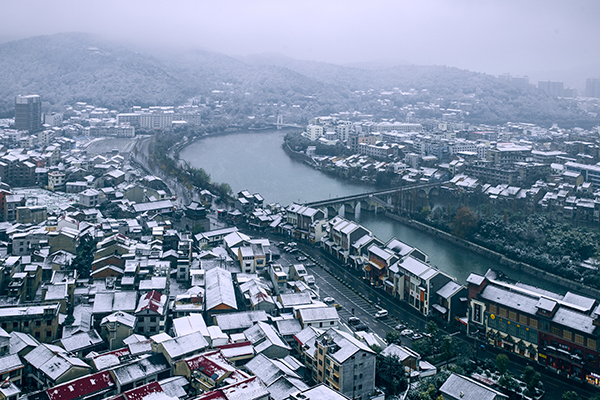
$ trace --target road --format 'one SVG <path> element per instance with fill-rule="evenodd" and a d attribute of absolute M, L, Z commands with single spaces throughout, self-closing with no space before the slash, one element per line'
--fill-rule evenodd
<path fill-rule="evenodd" d="M 303 243 L 298 243 L 299 249 L 314 262 L 314 266 L 309 265 L 307 269 L 309 273 L 314 275 L 320 290 L 321 299 L 329 296 L 334 298 L 343 308 L 339 311 L 340 319 L 345 322 L 351 315 L 354 308 L 354 314 L 375 333 L 384 338 L 387 331 L 392 329 L 400 322 L 424 332 L 428 320 L 407 304 L 391 297 L 390 295 L 367 284 L 363 281 L 357 271 L 344 270 L 340 262 L 319 249 Z M 597 392 L 588 385 L 576 382 L 544 369 L 535 363 L 531 363 L 541 374 L 546 393 L 544 399 L 560 399 L 565 391 L 572 390 L 578 393 L 582 399 L 588 399 Z M 509 370 L 514 376 L 519 377 L 528 364 L 526 360 L 513 354 L 508 354 L 510 359 Z M 474 349 L 473 340 L 462 333 L 458 333 L 454 330 L 448 331 L 441 328 L 441 334 L 452 334 L 458 340 L 459 346 L 466 346 L 470 349 Z M 478 351 L 477 359 L 488 359 L 494 361 L 500 350 L 488 346 L 485 351 Z M 295 259 L 298 253 L 291 255 L 282 251 L 282 265 L 300 262 Z M 389 316 L 384 319 L 377 319 L 373 316 L 378 309 L 377 304 L 389 311 Z M 276 234 L 260 234 L 276 242 L 283 240 L 291 240 Z M 403 337 L 402 342 L 410 348 L 413 342 L 408 337 Z"/>

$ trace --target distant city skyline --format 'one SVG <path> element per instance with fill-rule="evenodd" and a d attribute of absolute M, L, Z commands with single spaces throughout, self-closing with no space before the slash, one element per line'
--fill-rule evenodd
<path fill-rule="evenodd" d="M 157 48 L 200 48 L 233 56 L 267 53 L 277 53 L 297 59 L 320 61 L 344 65 L 380 64 L 386 66 L 403 63 L 429 65 L 444 65 L 496 75 L 507 73 L 514 75 L 529 75 L 531 84 L 541 80 L 562 80 L 567 85 L 584 89 L 586 77 L 600 77 L 600 53 L 594 41 L 600 36 L 600 25 L 595 21 L 600 13 L 600 3 L 592 0 L 558 1 L 492 1 L 482 2 L 469 0 L 393 1 L 311 1 L 279 2 L 267 0 L 249 2 L 238 0 L 218 2 L 198 1 L 107 1 L 99 3 L 82 3 L 69 0 L 45 1 L 34 0 L 2 4 L 7 17 L 0 28 L 0 43 L 33 36 L 75 31 L 98 34 L 109 39 Z"/>

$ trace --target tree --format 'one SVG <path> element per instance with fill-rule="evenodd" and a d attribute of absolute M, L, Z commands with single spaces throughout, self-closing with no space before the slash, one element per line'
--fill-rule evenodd
<path fill-rule="evenodd" d="M 384 390 L 386 397 L 389 397 L 397 395 L 406 389 L 408 385 L 407 379 L 404 373 L 404 367 L 397 355 L 387 356 L 383 356 L 379 354 L 376 360 L 376 385 Z"/>
<path fill-rule="evenodd" d="M 88 278 L 90 273 L 92 263 L 94 259 L 94 253 L 96 249 L 96 243 L 91 235 L 85 235 L 80 238 L 76 256 L 70 263 L 70 268 L 76 269 L 80 277 L 84 278 Z"/>
<path fill-rule="evenodd" d="M 566 391 L 568 392 L 564 392 L 562 396 L 562 400 L 581 400 L 581 397 L 574 391 Z"/>
<path fill-rule="evenodd" d="M 498 354 L 496 358 L 496 367 L 498 370 L 500 374 L 505 374 L 509 365 L 510 361 L 507 355 L 503 354 Z"/>
<path fill-rule="evenodd" d="M 466 207 L 461 207 L 457 212 L 453 222 L 454 234 L 455 235 L 461 238 L 465 238 L 469 236 L 474 233 L 477 227 L 478 223 L 478 218 L 476 214 Z"/>
<path fill-rule="evenodd" d="M 429 321 L 426 327 L 426 332 L 429 333 L 434 339 L 439 333 L 439 328 L 435 321 Z"/>
<path fill-rule="evenodd" d="M 387 343 L 392 344 L 401 344 L 401 336 L 399 332 L 395 330 L 391 330 L 386 333 L 386 338 Z"/>

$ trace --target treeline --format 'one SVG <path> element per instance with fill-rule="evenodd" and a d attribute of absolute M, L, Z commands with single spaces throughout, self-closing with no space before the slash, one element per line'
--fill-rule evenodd
<path fill-rule="evenodd" d="M 223 202 L 228 202 L 233 201 L 233 193 L 229 184 L 212 182 L 210 175 L 204 169 L 194 167 L 188 162 L 180 162 L 178 159 L 178 152 L 175 146 L 182 141 L 186 131 L 176 133 L 170 132 L 156 133 L 150 145 L 150 163 L 155 167 L 160 169 L 179 180 L 183 185 L 190 189 L 194 188 L 205 189 L 218 196 L 219 200 Z"/>
<path fill-rule="evenodd" d="M 597 230 L 583 227 L 574 227 L 570 224 L 553 219 L 551 215 L 545 214 L 526 215 L 519 213 L 511 213 L 507 211 L 489 215 L 478 215 L 465 207 L 457 209 L 442 208 L 438 207 L 431 211 L 424 209 L 416 218 L 443 231 L 451 233 L 502 254 L 511 259 L 525 263 L 556 275 L 600 289 L 600 274 L 598 270 L 581 267 L 581 262 L 597 255 L 600 234 Z"/>

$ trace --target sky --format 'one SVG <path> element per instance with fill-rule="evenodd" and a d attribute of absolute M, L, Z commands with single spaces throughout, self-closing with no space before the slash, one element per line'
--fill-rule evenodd
<path fill-rule="evenodd" d="M 516 75 L 546 73 L 547 79 L 552 79 L 552 71 L 577 70 L 600 77 L 600 47 L 597 43 L 600 38 L 600 0 L 586 0 L 320 0 L 220 0 L 216 1 L 188 0 L 157 1 L 153 0 L 105 0 L 99 1 L 75 0 L 0 0 L 3 17 L 0 26 L 0 41 L 4 42 L 32 36 L 74 31 L 95 33 L 111 39 L 160 47 L 200 48 L 236 56 L 265 53 L 277 53 L 294 58 L 344 64 L 376 62 L 444 65 L 493 74 L 509 73 Z"/>

